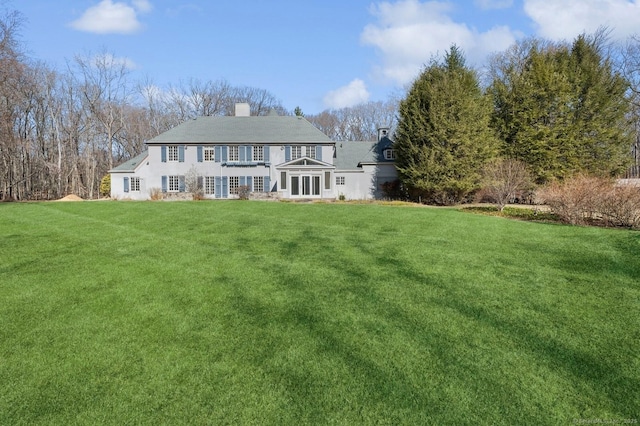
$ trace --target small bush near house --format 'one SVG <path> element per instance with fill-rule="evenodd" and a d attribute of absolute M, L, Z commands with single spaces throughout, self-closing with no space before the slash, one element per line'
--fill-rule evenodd
<path fill-rule="evenodd" d="M 111 179 L 110 174 L 106 174 L 101 180 L 99 189 L 100 193 L 100 195 L 106 197 L 110 196 L 111 183 Z"/>
<path fill-rule="evenodd" d="M 382 191 L 385 198 L 392 200 L 397 200 L 402 198 L 402 186 L 400 181 L 401 180 L 397 179 L 390 182 L 389 181 L 382 183 Z"/>
<path fill-rule="evenodd" d="M 247 185 L 242 185 L 238 187 L 238 193 L 239 199 L 244 200 L 248 200 L 250 195 L 250 187 Z"/>
<path fill-rule="evenodd" d="M 150 199 L 155 201 L 164 199 L 164 194 L 161 189 L 162 188 L 151 188 L 149 191 L 150 195 Z"/>

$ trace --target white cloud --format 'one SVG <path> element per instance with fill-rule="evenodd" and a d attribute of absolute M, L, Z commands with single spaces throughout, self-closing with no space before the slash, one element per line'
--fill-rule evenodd
<path fill-rule="evenodd" d="M 81 17 L 70 24 L 72 28 L 82 31 L 100 34 L 116 33 L 123 34 L 129 34 L 134 33 L 140 30 L 142 26 L 138 19 L 138 12 L 149 12 L 152 8 L 151 3 L 147 0 L 133 0 L 133 7 L 126 3 L 109 0 L 102 0 L 100 3 L 87 9 Z"/>
<path fill-rule="evenodd" d="M 338 109 L 352 106 L 369 101 L 369 92 L 367 91 L 365 83 L 359 79 L 355 79 L 347 85 L 329 92 L 323 99 L 325 107 Z"/>
<path fill-rule="evenodd" d="M 640 19 L 640 0 L 564 0 L 560 1 L 538 0 L 524 0 L 524 11 L 533 20 L 537 27 L 538 36 L 554 40 L 571 40 L 583 32 L 592 33 L 600 27 L 605 26 L 611 29 L 613 37 L 621 39 L 637 32 Z"/>
<path fill-rule="evenodd" d="M 478 7 L 485 10 L 496 9 L 503 9 L 511 7 L 513 4 L 513 0 L 474 0 L 474 4 Z"/>
<path fill-rule="evenodd" d="M 134 8 L 143 13 L 147 13 L 151 11 L 153 8 L 152 4 L 147 0 L 134 0 L 132 1 Z"/>
<path fill-rule="evenodd" d="M 382 78 L 403 85 L 412 81 L 432 57 L 440 56 L 454 44 L 461 47 L 470 65 L 483 63 L 488 54 L 505 49 L 514 43 L 518 34 L 506 26 L 495 27 L 485 32 L 480 32 L 463 23 L 453 21 L 449 15 L 452 11 L 453 4 L 435 1 L 421 2 L 417 0 L 403 0 L 395 3 L 383 2 L 372 7 L 371 12 L 377 19 L 376 23 L 367 25 L 361 35 L 362 42 L 374 46 L 381 53 L 382 65 L 375 70 Z"/>

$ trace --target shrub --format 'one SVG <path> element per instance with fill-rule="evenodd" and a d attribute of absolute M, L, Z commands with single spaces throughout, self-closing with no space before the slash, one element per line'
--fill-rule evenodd
<path fill-rule="evenodd" d="M 616 185 L 607 193 L 603 195 L 600 207 L 600 212 L 604 221 L 607 226 L 616 226 L 640 229 L 640 188 L 634 186 L 624 185 Z"/>
<path fill-rule="evenodd" d="M 111 182 L 111 178 L 110 174 L 106 174 L 101 180 L 99 189 L 101 197 L 102 196 L 110 196 Z"/>
<path fill-rule="evenodd" d="M 538 198 L 540 202 L 548 205 L 555 214 L 557 214 L 561 221 L 574 225 L 583 224 L 588 220 L 596 218 L 600 203 L 599 199 L 606 190 L 611 187 L 611 182 L 606 179 L 582 175 L 578 175 L 568 179 L 563 182 L 554 182 L 548 185 L 538 192 Z"/>
<path fill-rule="evenodd" d="M 381 186 L 382 192 L 385 199 L 396 200 L 402 198 L 402 187 L 401 183 L 399 179 L 396 179 L 392 181 L 388 181 L 384 182 Z"/>
<path fill-rule="evenodd" d="M 609 179 L 580 175 L 568 179 L 561 183 L 553 183 L 540 190 L 537 194 L 541 202 L 547 204 L 556 215 L 564 222 L 571 224 L 583 224 L 597 222 L 607 226 L 617 226 L 633 228 L 640 228 L 640 189 L 634 186 L 620 185 Z"/>
<path fill-rule="evenodd" d="M 164 199 L 164 194 L 161 189 L 162 188 L 151 188 L 149 191 L 151 201 L 152 200 L 160 200 Z"/>
<path fill-rule="evenodd" d="M 493 201 L 501 212 L 508 203 L 512 203 L 519 199 L 526 198 L 526 194 L 533 188 L 533 181 L 530 174 L 527 169 L 525 163 L 514 159 L 498 159 L 488 163 L 483 169 L 482 178 L 482 197 Z"/>
<path fill-rule="evenodd" d="M 200 200 L 204 199 L 203 177 L 199 176 L 196 168 L 193 165 L 188 171 L 185 176 L 185 191 L 191 194 L 193 200 Z"/>
<path fill-rule="evenodd" d="M 250 187 L 247 185 L 240 185 L 242 186 L 238 186 L 238 193 L 239 199 L 243 200 L 247 200 L 249 199 L 250 191 Z"/>

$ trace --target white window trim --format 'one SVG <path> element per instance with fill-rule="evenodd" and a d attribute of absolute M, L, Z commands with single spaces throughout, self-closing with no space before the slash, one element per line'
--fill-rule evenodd
<path fill-rule="evenodd" d="M 204 193 L 207 195 L 215 195 L 215 177 L 213 176 L 205 176 L 204 179 L 204 189 Z"/>
<path fill-rule="evenodd" d="M 310 146 L 306 146 L 306 156 L 312 159 L 315 159 L 316 155 L 316 146 L 314 145 L 308 145 Z"/>
<path fill-rule="evenodd" d="M 179 151 L 178 146 L 173 145 L 169 145 L 167 148 L 167 161 L 170 162 L 178 162 L 179 160 Z"/>
<path fill-rule="evenodd" d="M 302 146 L 298 145 L 292 145 L 291 148 L 291 160 L 295 160 L 301 158 L 302 158 Z"/>
<path fill-rule="evenodd" d="M 264 146 L 262 145 L 254 145 L 252 150 L 253 160 L 255 162 L 265 161 L 264 160 Z"/>
<path fill-rule="evenodd" d="M 140 177 L 131 177 L 130 180 L 130 191 L 133 192 L 140 192 Z"/>
<path fill-rule="evenodd" d="M 239 177 L 237 176 L 230 176 L 228 186 L 229 184 L 229 194 L 238 194 L 239 182 Z"/>
<path fill-rule="evenodd" d="M 253 179 L 253 191 L 256 192 L 264 192 L 264 177 L 262 176 L 254 176 Z"/>
<path fill-rule="evenodd" d="M 179 176 L 175 175 L 171 175 L 173 176 L 168 176 L 167 181 L 167 188 L 168 192 L 179 192 L 180 185 L 180 181 Z"/>
<path fill-rule="evenodd" d="M 396 153 L 394 149 L 390 148 L 384 150 L 384 158 L 387 160 L 395 160 L 396 158 Z"/>
<path fill-rule="evenodd" d="M 230 145 L 228 149 L 228 161 L 232 162 L 236 162 L 239 161 L 239 146 L 237 145 Z"/>
<path fill-rule="evenodd" d="M 203 149 L 203 160 L 206 162 L 214 162 L 215 160 L 215 147 L 213 146 L 204 146 Z"/>

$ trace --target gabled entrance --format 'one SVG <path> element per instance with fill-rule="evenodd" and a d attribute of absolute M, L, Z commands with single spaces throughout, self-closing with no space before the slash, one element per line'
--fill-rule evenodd
<path fill-rule="evenodd" d="M 279 178 L 281 194 L 282 198 L 333 198 L 332 182 L 334 166 L 324 162 L 306 157 L 302 157 L 276 166 L 276 170 Z"/>

